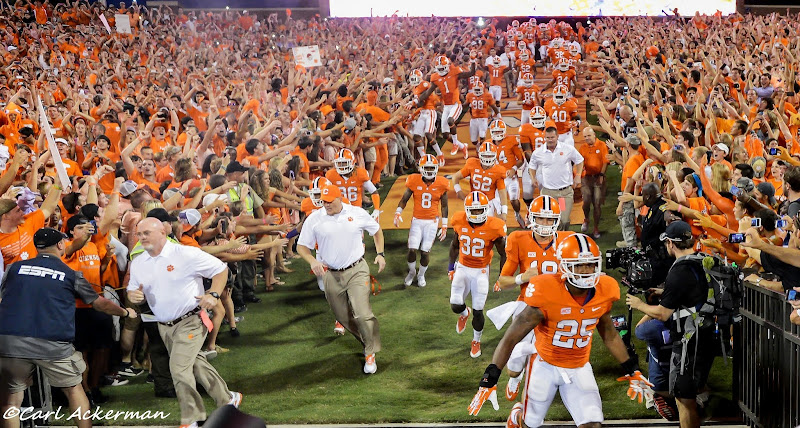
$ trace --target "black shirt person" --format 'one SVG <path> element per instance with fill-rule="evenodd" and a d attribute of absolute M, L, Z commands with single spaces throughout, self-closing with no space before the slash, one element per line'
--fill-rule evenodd
<path fill-rule="evenodd" d="M 97 294 L 80 272 L 73 271 L 60 259 L 66 248 L 65 237 L 61 232 L 51 228 L 42 228 L 33 235 L 33 242 L 38 251 L 38 256 L 32 259 L 15 262 L 10 266 L 0 287 L 0 374 L 0 397 L 8 397 L 5 403 L 1 403 L 3 412 L 12 407 L 19 408 L 22 404 L 24 391 L 30 384 L 33 371 L 37 365 L 52 386 L 61 388 L 67 397 L 72 411 L 80 408 L 82 414 L 90 409 L 88 399 L 82 387 L 82 374 L 86 367 L 81 355 L 72 345 L 75 334 L 75 299 L 79 298 L 97 310 L 122 317 L 136 317 L 134 309 L 125 309 Z M 76 420 L 78 427 L 91 427 L 91 420 Z"/>
<path fill-rule="evenodd" d="M 641 223 L 641 233 L 640 237 L 642 246 L 651 262 L 653 273 L 652 283 L 658 285 L 662 284 L 665 279 L 670 267 L 675 259 L 667 253 L 664 242 L 660 238 L 667 228 L 665 213 L 666 202 L 662 197 L 659 187 L 654 183 L 648 183 L 643 186 L 642 191 L 643 203 L 649 208 Z"/>
<path fill-rule="evenodd" d="M 668 226 L 660 239 L 665 242 L 667 253 L 677 258 L 667 275 L 660 303 L 656 305 L 648 305 L 638 298 L 629 294 L 625 297 L 627 305 L 667 324 L 673 337 L 683 338 L 674 342 L 671 358 L 669 383 L 670 391 L 675 397 L 678 405 L 681 427 L 700 427 L 700 421 L 697 410 L 696 396 L 698 389 L 703 387 L 707 379 L 715 353 L 715 346 L 713 320 L 703 320 L 703 316 L 697 316 L 697 323 L 692 315 L 707 299 L 709 286 L 700 261 L 691 259 L 695 242 L 691 232 L 691 227 L 684 221 L 675 221 Z"/>

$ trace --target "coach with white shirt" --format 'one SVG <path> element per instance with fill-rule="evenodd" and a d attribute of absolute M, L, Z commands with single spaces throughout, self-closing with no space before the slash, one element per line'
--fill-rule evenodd
<path fill-rule="evenodd" d="M 199 352 L 212 325 L 205 310 L 214 308 L 227 281 L 228 273 L 227 264 L 197 248 L 168 242 L 165 229 L 161 221 L 155 218 L 146 218 L 138 224 L 136 234 L 145 251 L 131 262 L 130 277 L 127 289 L 129 300 L 136 305 L 146 300 L 159 324 L 158 329 L 170 356 L 169 365 L 181 411 L 181 427 L 195 428 L 198 422 L 207 419 L 202 397 L 195 388 L 199 382 L 219 406 L 231 404 L 238 407 L 242 397 L 241 393 L 229 391 L 226 383 L 211 364 Z M 212 284 L 209 292 L 204 292 L 202 278 L 211 278 Z"/>
<path fill-rule="evenodd" d="M 529 164 L 529 173 L 534 187 L 540 187 L 541 194 L 550 196 L 558 200 L 561 209 L 560 230 L 567 230 L 574 201 L 574 189 L 580 188 L 584 158 L 573 146 L 558 141 L 558 130 L 551 126 L 545 129 L 545 143 L 533 152 Z"/>
<path fill-rule="evenodd" d="M 365 357 L 364 373 L 371 374 L 377 371 L 375 355 L 381 348 L 378 322 L 372 311 L 369 299 L 371 282 L 368 263 L 364 259 L 363 231 L 367 231 L 373 238 L 377 254 L 374 263 L 378 265 L 378 272 L 383 271 L 385 264 L 383 234 L 378 223 L 362 208 L 342 203 L 342 196 L 339 188 L 333 185 L 323 187 L 321 197 L 324 209 L 315 211 L 306 218 L 297 243 L 297 251 L 309 264 L 314 274 L 323 279 L 326 298 L 337 320 L 363 344 Z M 310 253 L 313 248 L 317 248 L 317 259 Z"/>

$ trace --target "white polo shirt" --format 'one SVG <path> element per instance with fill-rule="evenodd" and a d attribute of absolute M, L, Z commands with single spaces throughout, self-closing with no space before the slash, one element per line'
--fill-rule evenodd
<path fill-rule="evenodd" d="M 159 255 L 153 257 L 146 251 L 136 257 L 131 263 L 129 284 L 126 289 L 130 291 L 137 290 L 142 284 L 146 299 L 158 322 L 168 322 L 180 317 L 198 306 L 199 301 L 195 297 L 205 295 L 202 279 L 213 277 L 226 269 L 227 265 L 215 257 L 204 252 L 198 248 L 176 244 L 167 241 Z"/>
<path fill-rule="evenodd" d="M 364 256 L 365 251 L 362 237 L 363 231 L 367 231 L 371 236 L 378 232 L 381 226 L 363 209 L 352 205 L 342 204 L 342 211 L 332 216 L 327 214 L 324 208 L 315 211 L 306 218 L 297 243 L 311 249 L 318 245 L 317 257 L 323 264 L 333 269 L 340 269 L 350 266 Z"/>
<path fill-rule="evenodd" d="M 533 151 L 530 161 L 531 167 L 536 170 L 537 179 L 543 188 L 553 190 L 564 188 L 573 184 L 573 165 L 583 163 L 584 159 L 582 155 L 572 146 L 559 142 L 553 151 L 547 150 L 546 144 L 541 145 L 540 147 Z"/>

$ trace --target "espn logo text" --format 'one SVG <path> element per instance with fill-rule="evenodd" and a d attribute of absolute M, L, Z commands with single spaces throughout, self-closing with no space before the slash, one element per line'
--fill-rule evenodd
<path fill-rule="evenodd" d="M 49 276 L 53 279 L 64 281 L 65 277 L 65 273 L 48 268 L 36 266 L 23 265 L 25 266 L 21 266 L 18 272 L 21 275 L 25 275 L 39 277 L 45 277 Z"/>

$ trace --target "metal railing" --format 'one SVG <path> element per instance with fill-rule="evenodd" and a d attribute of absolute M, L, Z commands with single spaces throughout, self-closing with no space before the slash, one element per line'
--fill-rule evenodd
<path fill-rule="evenodd" d="M 786 301 L 784 295 L 746 282 L 741 310 L 742 319 L 741 328 L 741 348 L 734 351 L 739 360 L 734 368 L 734 391 L 745 422 L 751 427 L 776 428 L 797 427 L 800 423 L 800 326 L 790 324 L 789 317 L 792 308 Z"/>

